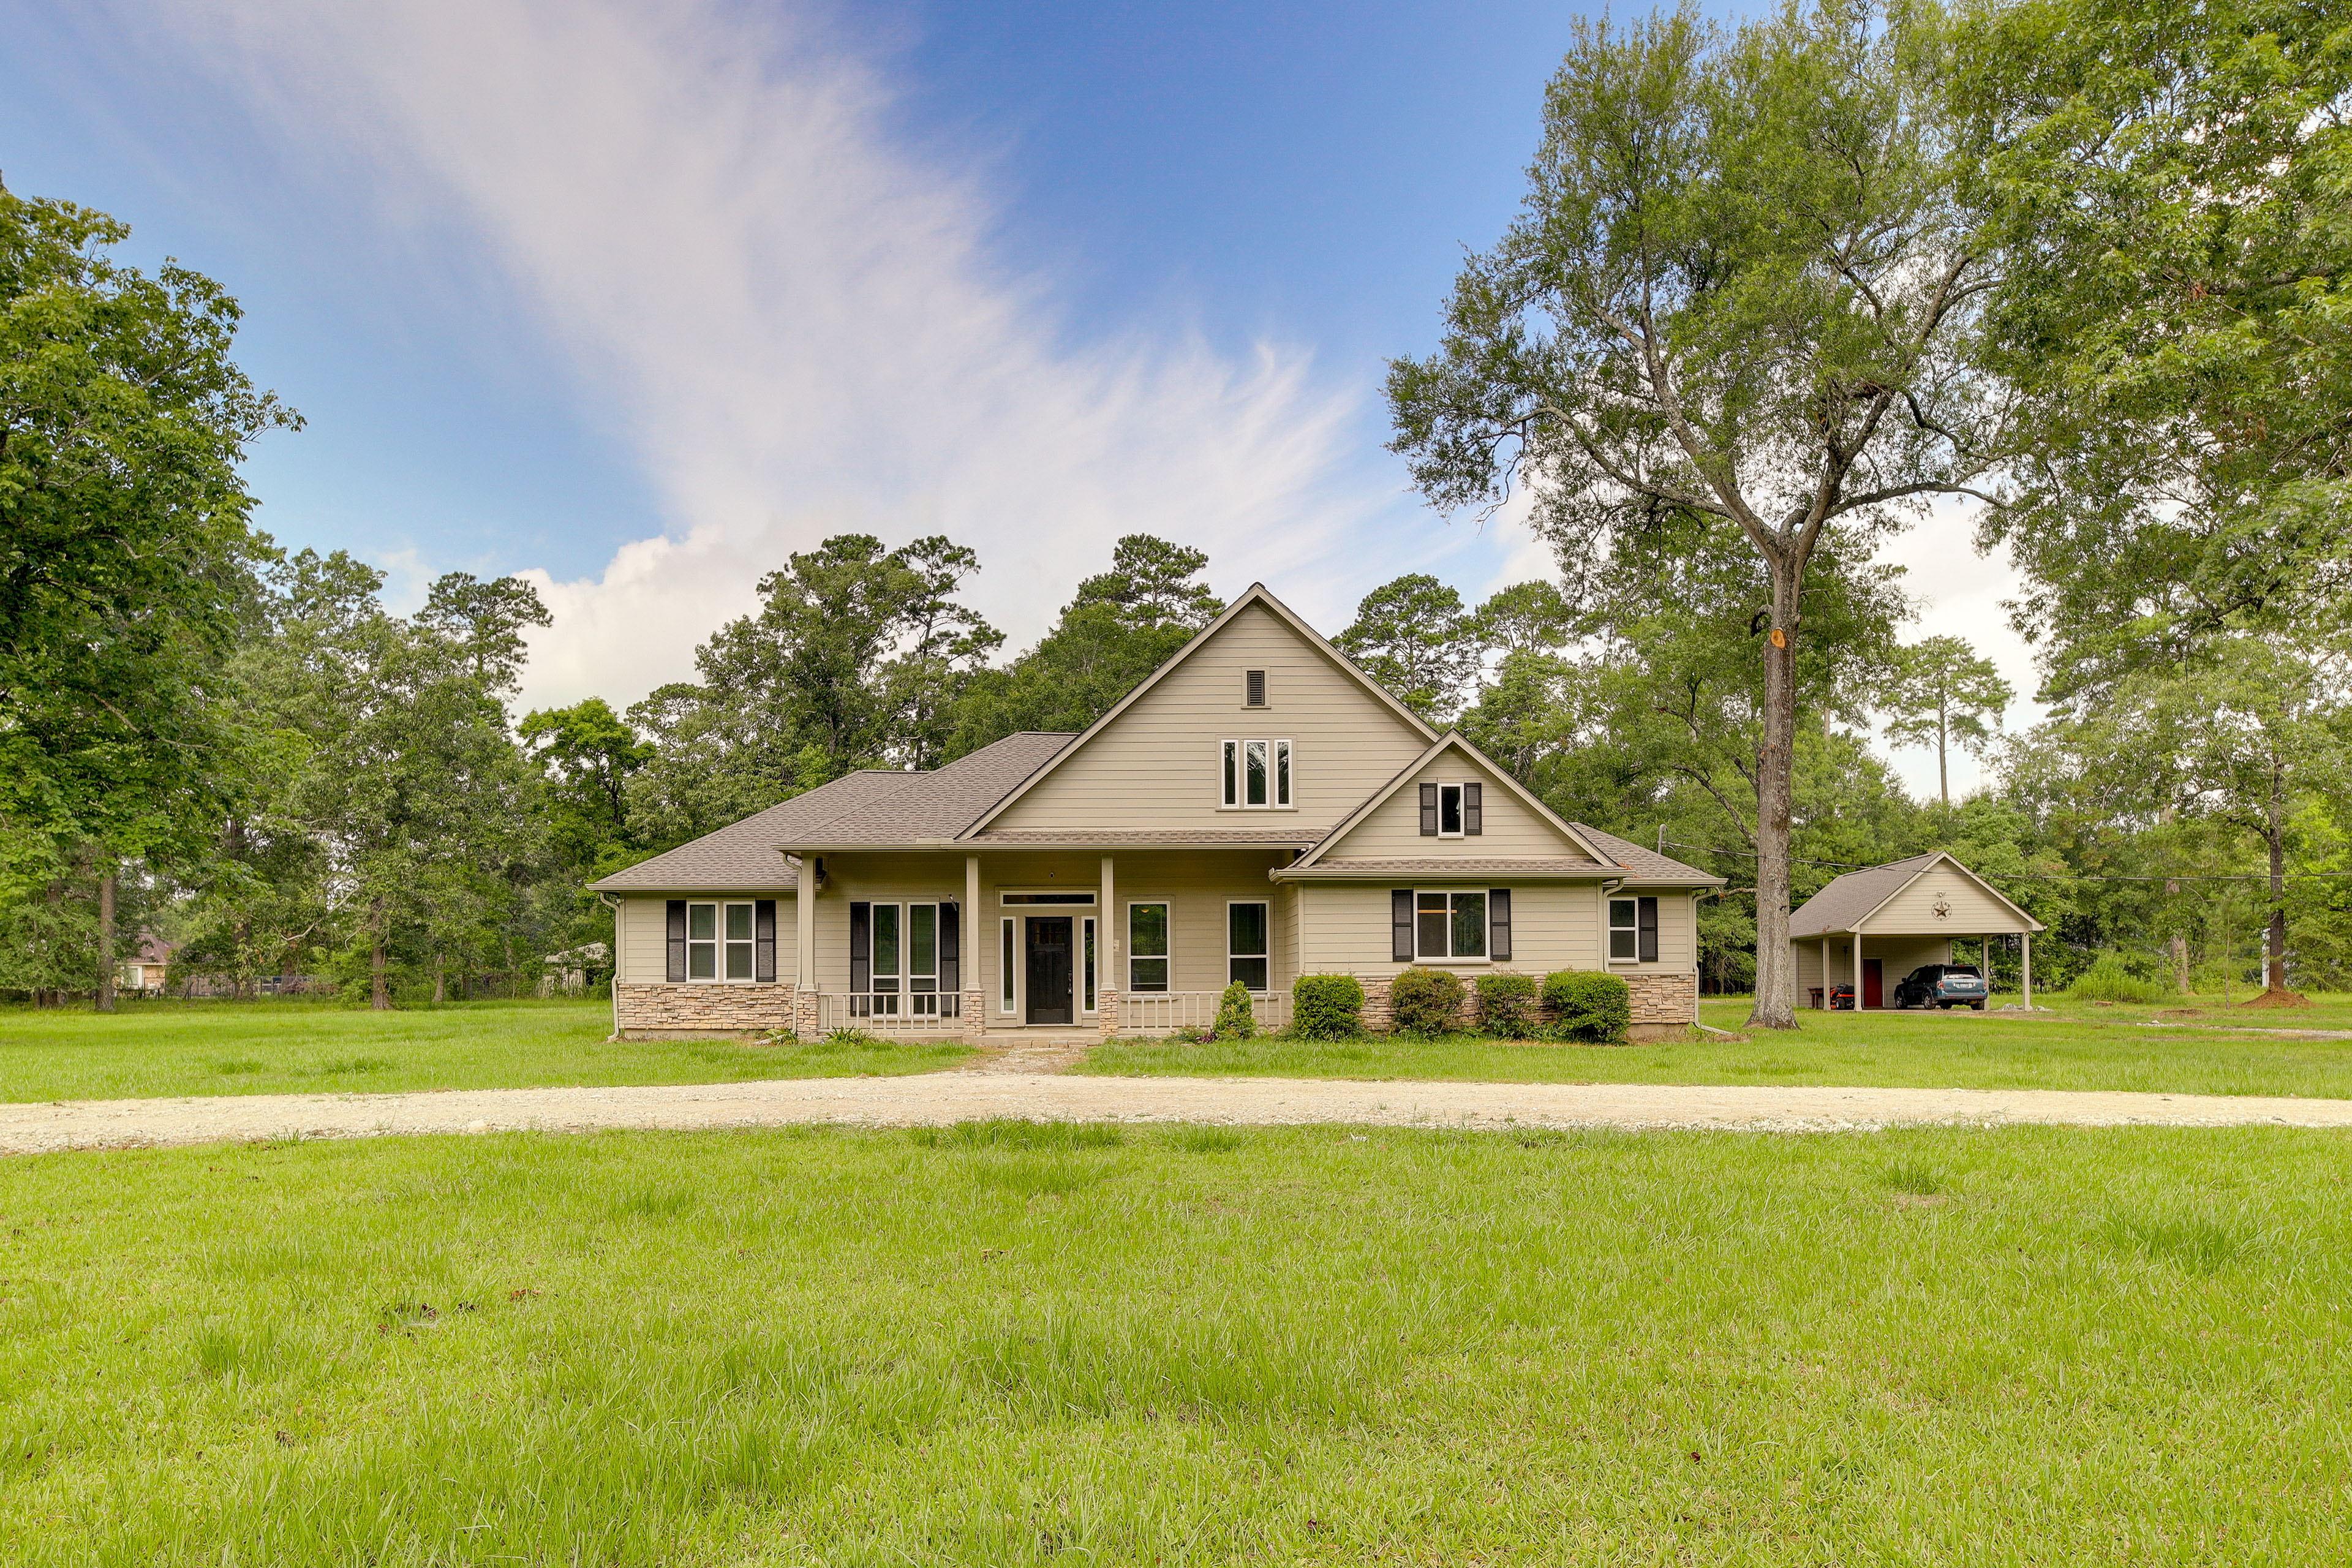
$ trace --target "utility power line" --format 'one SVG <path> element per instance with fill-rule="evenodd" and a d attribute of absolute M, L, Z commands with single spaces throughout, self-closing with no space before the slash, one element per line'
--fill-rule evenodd
<path fill-rule="evenodd" d="M 2267 882 L 2268 873 L 2235 874 L 2203 874 L 2171 872 L 2150 874 L 2068 874 L 1979 871 L 1970 867 L 1971 872 L 1990 880 L 2118 881 L 2136 882 L 2242 881 Z M 1728 857 L 1753 859 L 1761 858 L 1756 851 L 1718 847 L 1664 839 L 1660 836 L 1660 847 L 1674 847 Z M 1791 863 L 1846 869 L 1875 869 L 1880 863 L 1854 863 L 1792 857 Z M 2352 869 L 2327 871 L 2283 873 L 2284 880 L 2322 879 L 2352 876 Z"/>

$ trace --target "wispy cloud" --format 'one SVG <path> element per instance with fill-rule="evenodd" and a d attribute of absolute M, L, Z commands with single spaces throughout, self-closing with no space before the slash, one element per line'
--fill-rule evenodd
<path fill-rule="evenodd" d="M 990 253 L 991 204 L 966 171 L 940 167 L 892 143 L 887 82 L 810 26 L 698 5 L 627 6 L 606 0 L 425 0 L 347 8 L 292 0 L 192 0 L 177 17 L 191 43 L 300 140 L 364 151 L 393 205 L 457 220 L 576 366 L 590 416 L 636 455 L 665 510 L 658 534 L 624 546 L 594 580 L 541 582 L 557 625 L 537 640 L 526 700 L 546 703 L 595 691 L 622 700 L 690 671 L 691 647 L 724 618 L 751 606 L 756 576 L 825 534 L 854 527 L 895 541 L 942 531 L 982 551 L 978 601 L 1016 637 L 1034 633 L 1119 532 L 1160 531 L 1208 548 L 1229 589 L 1252 576 L 1303 578 L 1309 562 L 1346 554 L 1333 590 L 1368 586 L 1371 563 L 1341 542 L 1382 504 L 1349 449 L 1361 392 L 1319 381 L 1303 353 L 1267 346 L 1236 361 L 1187 337 L 1071 344 L 1040 282 L 1007 276 Z"/>

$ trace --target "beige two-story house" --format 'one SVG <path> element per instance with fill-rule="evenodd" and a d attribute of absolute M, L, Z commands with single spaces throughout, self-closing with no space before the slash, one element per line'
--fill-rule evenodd
<path fill-rule="evenodd" d="M 1151 1034 L 1209 1023 L 1231 982 L 1247 986 L 1265 1026 L 1286 1024 L 1291 984 L 1303 973 L 1351 973 L 1366 984 L 1369 1022 L 1384 1021 L 1390 980 L 1412 964 L 1477 973 L 1591 969 L 1622 974 L 1633 992 L 1637 1035 L 1677 1031 L 1696 1019 L 1696 900 L 1721 879 L 1556 815 L 1460 736 L 1437 732 L 1256 584 L 1084 734 L 1018 733 L 932 772 L 866 771 L 840 779 L 594 883 L 616 914 L 614 1029 L 626 1035 L 789 1029 L 805 1037 L 845 1026 L 890 1035 L 979 1037 L 1016 1030 Z"/>

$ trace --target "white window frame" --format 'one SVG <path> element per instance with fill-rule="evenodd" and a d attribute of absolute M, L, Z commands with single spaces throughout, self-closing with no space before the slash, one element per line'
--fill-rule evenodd
<path fill-rule="evenodd" d="M 1018 946 L 1016 936 L 1016 917 L 1008 916 L 1002 918 L 1000 949 L 1001 970 L 998 1009 L 1001 1015 L 1013 1015 L 1017 1014 L 1016 960 Z"/>
<path fill-rule="evenodd" d="M 1161 995 L 1172 991 L 1173 969 L 1173 900 L 1166 898 L 1143 898 L 1126 900 L 1128 983 L 1126 990 L 1136 994 Z M 1159 954 L 1138 954 L 1133 950 L 1133 911 L 1139 907 L 1157 907 L 1162 910 L 1165 951 Z M 1160 963 L 1166 966 L 1161 984 L 1156 990 L 1137 985 L 1134 976 L 1134 965 L 1138 961 Z"/>
<path fill-rule="evenodd" d="M 1452 888 L 1426 888 L 1414 889 L 1414 938 L 1416 963 L 1461 965 L 1490 963 L 1493 917 L 1488 889 Z M 1451 952 L 1456 910 L 1454 900 L 1465 898 L 1479 899 L 1482 908 L 1480 952 L 1460 956 Z M 1432 899 L 1444 900 L 1447 952 L 1434 953 L 1424 951 L 1422 945 L 1422 919 L 1424 912 L 1422 900 Z"/>
<path fill-rule="evenodd" d="M 1439 783 L 1438 787 L 1438 837 L 1442 838 L 1458 838 L 1465 837 L 1466 820 L 1465 809 L 1466 789 L 1465 783 Z M 1453 796 L 1454 826 L 1450 832 L 1445 826 L 1448 792 Z"/>
<path fill-rule="evenodd" d="M 1622 899 L 1613 894 L 1604 895 L 1608 960 L 1612 963 L 1639 963 L 1639 897 Z M 1621 926 L 1616 923 L 1616 910 L 1621 903 L 1630 911 L 1627 924 Z M 1626 950 L 1622 955 L 1618 951 L 1618 937 L 1622 932 Z"/>
<path fill-rule="evenodd" d="M 1221 810 L 1295 810 L 1295 745 L 1289 738 L 1221 739 L 1218 765 Z M 1255 802 L 1249 801 L 1249 765 L 1254 755 L 1263 767 L 1266 799 Z"/>
<path fill-rule="evenodd" d="M 688 901 L 687 977 L 689 984 L 755 984 L 757 963 L 757 918 L 755 902 L 749 900 L 709 900 Z M 730 910 L 742 910 L 749 935 L 738 940 L 728 935 L 728 918 Z M 694 919 L 697 910 L 711 910 L 711 937 L 694 937 Z M 742 955 L 746 973 L 740 977 L 728 975 L 729 961 L 739 949 Z M 708 954 L 713 972 L 707 975 L 695 974 L 695 960 L 698 949 Z"/>
<path fill-rule="evenodd" d="M 1255 960 L 1265 964 L 1265 984 L 1249 988 L 1255 995 L 1271 994 L 1273 984 L 1272 947 L 1274 943 L 1271 915 L 1272 904 L 1268 899 L 1227 900 L 1226 906 L 1228 913 L 1226 924 L 1228 969 L 1226 984 L 1232 984 L 1236 977 L 1233 973 L 1236 960 Z M 1244 905 L 1259 907 L 1265 912 L 1261 923 L 1266 950 L 1262 953 L 1235 953 L 1231 947 L 1233 937 L 1232 912 L 1234 909 Z"/>

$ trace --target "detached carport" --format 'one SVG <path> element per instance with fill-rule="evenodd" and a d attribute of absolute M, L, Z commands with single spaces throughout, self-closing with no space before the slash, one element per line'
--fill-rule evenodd
<path fill-rule="evenodd" d="M 2031 1005 L 2031 935 L 2043 926 L 1945 852 L 1937 851 L 1839 876 L 1791 914 L 1790 939 L 1801 994 L 1810 994 L 1816 1007 L 1827 1009 L 1836 985 L 1853 985 L 1857 1009 L 1885 1006 L 1891 984 L 1923 964 L 1953 963 L 1954 941 L 1988 942 L 1981 967 L 1990 984 L 1989 938 L 2016 934 L 2021 941 L 2023 1003 Z"/>

